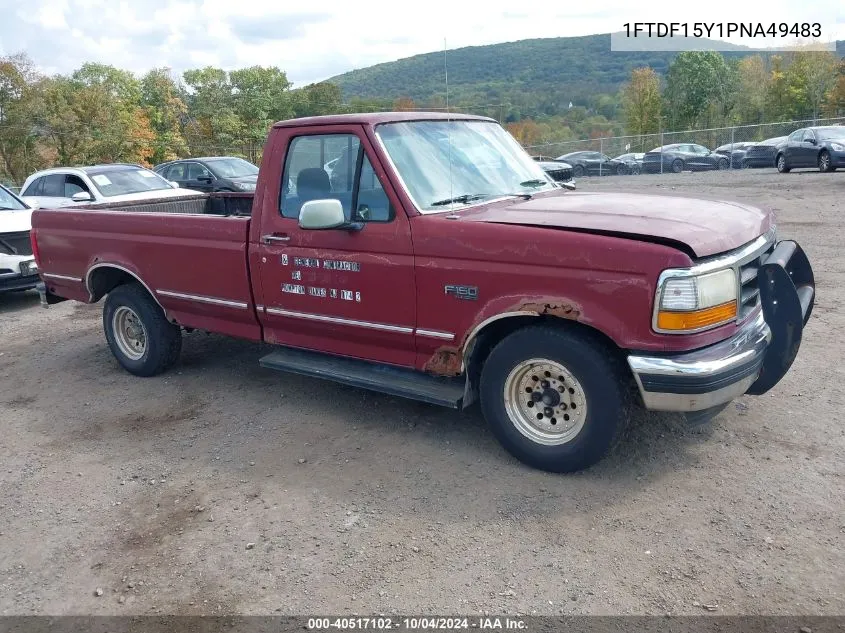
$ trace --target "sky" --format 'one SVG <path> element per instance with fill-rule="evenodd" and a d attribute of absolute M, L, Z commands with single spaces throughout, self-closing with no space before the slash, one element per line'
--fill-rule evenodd
<path fill-rule="evenodd" d="M 821 22 L 823 40 L 845 39 L 845 1 L 819 0 L 799 3 L 792 0 L 716 0 L 681 2 L 676 0 L 575 2 L 516 2 L 512 0 L 487 0 L 475 3 L 439 0 L 418 3 L 378 0 L 300 2 L 207 0 L 0 0 L 0 56 L 25 51 L 46 74 L 68 73 L 86 61 L 106 63 L 138 73 L 166 65 L 176 72 L 211 65 L 229 70 L 254 65 L 279 66 L 297 86 L 326 79 L 343 72 L 426 52 L 452 48 L 534 38 L 587 35 L 622 30 L 626 22 L 760 22 Z M 756 47 L 759 41 L 731 40 Z"/>

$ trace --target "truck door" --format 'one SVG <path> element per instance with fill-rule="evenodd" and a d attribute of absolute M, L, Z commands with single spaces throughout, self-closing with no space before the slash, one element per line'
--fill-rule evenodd
<path fill-rule="evenodd" d="M 416 305 L 412 245 L 408 220 L 362 127 L 348 125 L 275 130 L 274 144 L 287 149 L 274 163 L 277 183 L 264 182 L 259 241 L 251 260 L 260 277 L 263 310 L 258 310 L 268 342 L 412 367 L 415 355 L 414 336 Z M 302 203 L 320 199 L 339 199 L 347 219 L 359 223 L 359 229 L 301 229 L 297 220 Z"/>

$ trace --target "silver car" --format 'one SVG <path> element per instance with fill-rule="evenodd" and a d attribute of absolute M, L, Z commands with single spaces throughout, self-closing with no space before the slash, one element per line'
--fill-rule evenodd
<path fill-rule="evenodd" d="M 134 164 L 110 164 L 72 168 L 56 168 L 39 171 L 29 176 L 22 187 L 20 196 L 27 202 L 34 202 L 43 208 L 54 208 L 101 203 L 114 203 L 198 195 L 196 191 L 181 188 L 152 171 Z"/>

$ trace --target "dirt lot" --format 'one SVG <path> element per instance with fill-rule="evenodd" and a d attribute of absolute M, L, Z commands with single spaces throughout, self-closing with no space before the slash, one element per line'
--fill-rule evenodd
<path fill-rule="evenodd" d="M 110 355 L 101 330 L 100 307 L 66 303 L 42 311 L 34 294 L 0 296 L 0 614 L 435 613 L 664 614 L 823 614 L 845 614 L 845 412 L 843 226 L 845 174 L 749 172 L 594 178 L 578 183 L 583 190 L 621 190 L 716 196 L 766 205 L 777 211 L 781 236 L 800 240 L 815 267 L 819 292 L 816 308 L 795 367 L 773 392 L 758 398 L 742 398 L 702 430 L 688 430 L 673 416 L 641 415 L 614 453 L 596 467 L 571 477 L 532 472 L 508 456 L 488 433 L 477 409 L 465 414 L 258 368 L 259 346 L 196 332 L 186 337 L 181 364 L 166 376 L 143 380 L 124 373 Z"/>

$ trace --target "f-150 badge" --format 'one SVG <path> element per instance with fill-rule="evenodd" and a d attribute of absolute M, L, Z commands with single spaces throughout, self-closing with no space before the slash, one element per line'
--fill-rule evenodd
<path fill-rule="evenodd" d="M 474 286 L 452 285 L 445 285 L 445 294 L 464 300 L 478 300 L 478 288 Z"/>

